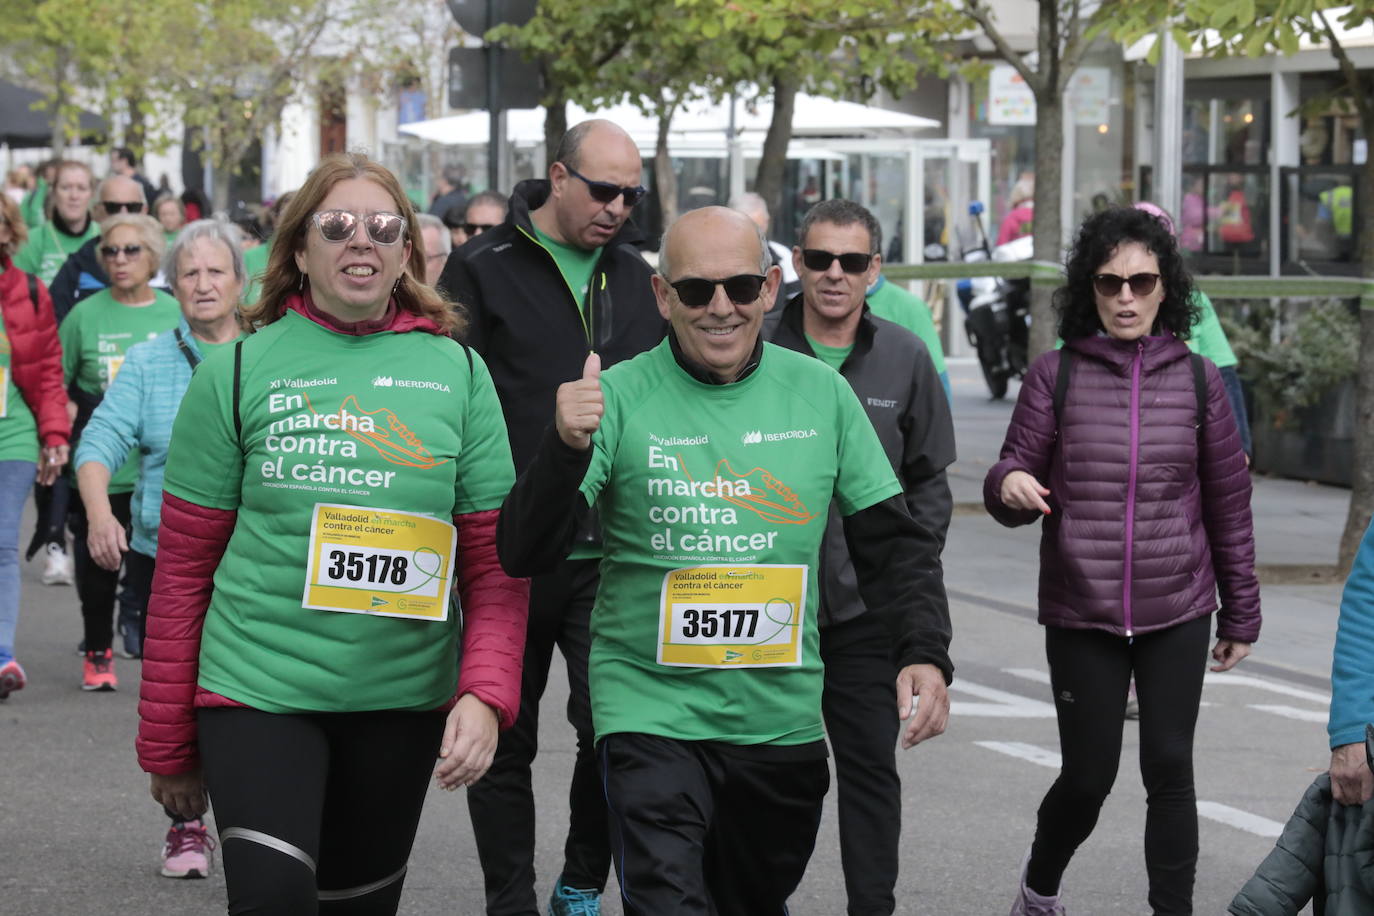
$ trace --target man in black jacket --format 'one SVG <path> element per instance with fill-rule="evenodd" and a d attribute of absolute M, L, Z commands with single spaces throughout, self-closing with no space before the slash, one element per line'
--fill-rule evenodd
<path fill-rule="evenodd" d="M 470 312 L 465 340 L 486 360 L 502 403 L 517 472 L 528 464 L 553 413 L 555 393 L 561 383 L 579 378 L 588 353 L 596 351 L 606 366 L 634 356 L 661 341 L 665 329 L 650 286 L 651 271 L 636 246 L 643 238 L 628 216 L 643 195 L 641 158 L 631 137 L 611 122 L 595 120 L 575 125 L 562 140 L 546 180 L 521 181 L 512 194 L 506 222 L 471 239 L 451 255 L 438 284 Z M 569 678 L 568 716 L 577 733 L 578 750 L 570 790 L 570 823 L 563 868 L 550 903 L 551 914 L 594 912 L 611 864 L 607 816 L 595 755 L 587 685 L 588 629 L 600 555 L 599 533 L 594 521 L 583 527 L 571 557 L 532 581 L 520 714 L 514 727 L 502 734 L 491 770 L 469 792 L 469 808 L 484 873 L 488 915 L 535 916 L 534 869 L 535 818 L 530 769 L 536 751 L 539 701 L 545 688 L 554 644 L 563 652 Z"/>
<path fill-rule="evenodd" d="M 953 428 L 948 403 L 928 349 L 912 332 L 869 313 L 864 294 L 877 278 L 881 265 L 879 224 L 868 210 L 849 200 L 827 200 L 813 207 L 805 217 L 793 256 L 803 291 L 790 301 L 769 329 L 773 343 L 822 359 L 840 371 L 860 398 L 900 482 L 909 514 L 944 545 L 953 502 L 944 469 L 955 459 Z M 839 515 L 832 509 L 822 549 L 820 621 L 820 652 L 825 665 L 823 712 L 836 763 L 841 853 L 850 916 L 889 916 L 894 912 L 901 810 L 901 786 L 894 755 L 899 723 L 889 702 L 895 670 L 888 633 L 861 599 Z"/>

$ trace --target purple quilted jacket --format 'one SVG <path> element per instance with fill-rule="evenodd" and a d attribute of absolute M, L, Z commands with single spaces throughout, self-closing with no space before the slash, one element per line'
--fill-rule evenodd
<path fill-rule="evenodd" d="M 1095 336 L 1068 343 L 1076 351 L 1057 433 L 1052 401 L 1061 353 L 1045 353 L 1028 370 L 997 464 L 986 474 L 984 493 L 986 509 L 1004 526 L 1026 525 L 1041 517 L 1039 512 L 1012 510 L 999 497 L 1002 480 L 1013 470 L 1027 471 L 1051 491 L 1042 529 L 1038 620 L 1046 625 L 1099 629 L 1125 636 L 1157 630 L 1210 614 L 1220 605 L 1218 637 L 1252 643 L 1258 636 L 1261 618 L 1250 505 L 1251 483 L 1235 422 L 1217 368 L 1207 361 L 1207 414 L 1201 438 L 1196 427 L 1197 399 L 1187 346 L 1170 335 L 1130 341 Z"/>

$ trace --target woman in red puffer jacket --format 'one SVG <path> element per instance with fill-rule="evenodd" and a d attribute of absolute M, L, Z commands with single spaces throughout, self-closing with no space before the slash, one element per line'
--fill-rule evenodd
<path fill-rule="evenodd" d="M 25 685 L 25 673 L 13 655 L 20 596 L 18 557 L 19 523 L 23 505 L 36 476 L 40 483 L 51 484 L 68 460 L 70 428 L 61 362 L 61 352 L 51 300 L 42 282 L 12 265 L 12 255 L 28 238 L 18 205 L 8 196 L 0 195 L 0 701 Z"/>
<path fill-rule="evenodd" d="M 1042 803 L 1013 914 L 1063 913 L 1059 882 L 1075 850 L 1090 835 L 1118 768 L 1128 684 L 1134 674 L 1140 710 L 1141 768 L 1148 796 L 1145 841 L 1150 906 L 1155 914 L 1190 914 L 1199 841 L 1191 756 L 1213 613 L 1218 611 L 1213 671 L 1227 671 L 1248 654 L 1261 626 L 1247 464 L 1220 374 L 1210 361 L 1195 362 L 1183 340 L 1193 322 L 1192 286 L 1171 233 L 1149 213 L 1131 208 L 1114 208 L 1087 218 L 1067 262 L 1067 282 L 1055 295 L 1065 349 L 1042 356 L 1027 373 L 1001 454 L 985 481 L 985 505 L 998 521 L 1011 527 L 1043 519 L 1039 603 L 1059 727 L 1063 769 Z"/>

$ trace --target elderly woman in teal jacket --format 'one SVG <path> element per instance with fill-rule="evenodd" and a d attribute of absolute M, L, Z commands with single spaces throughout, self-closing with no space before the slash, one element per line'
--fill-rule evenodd
<path fill-rule="evenodd" d="M 162 499 L 163 479 L 174 418 L 196 366 L 215 351 L 229 346 L 239 335 L 238 308 L 245 277 L 238 229 L 225 221 L 200 220 L 183 228 L 164 259 L 163 273 L 171 282 L 182 313 L 178 327 L 129 349 L 122 367 L 86 426 L 76 456 L 77 480 L 89 522 L 88 544 L 92 558 L 103 568 L 117 570 L 123 558 L 131 578 L 139 583 L 136 594 L 150 595 Z M 172 821 L 163 850 L 162 875 L 169 877 L 206 877 L 212 840 L 199 818 L 188 821 L 167 810 Z M 134 449 L 139 455 L 139 474 L 132 500 L 132 533 L 126 532 L 111 510 L 108 488 L 111 478 Z"/>
<path fill-rule="evenodd" d="M 1374 779 L 1365 754 L 1365 726 L 1374 722 L 1374 615 L 1374 525 L 1366 531 L 1345 585 L 1339 614 L 1331 677 L 1332 689 L 1328 726 L 1331 755 L 1330 769 L 1332 794 L 1335 801 L 1347 805 L 1361 805 L 1374 795 Z"/>

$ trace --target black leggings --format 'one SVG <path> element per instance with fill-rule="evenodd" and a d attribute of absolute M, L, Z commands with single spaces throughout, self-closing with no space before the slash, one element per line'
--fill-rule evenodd
<path fill-rule="evenodd" d="M 1118 771 L 1128 686 L 1133 673 L 1140 712 L 1140 768 L 1148 797 L 1144 840 L 1150 903 L 1154 914 L 1192 914 L 1192 892 L 1198 854 L 1198 828 L 1193 773 L 1193 741 L 1208 650 L 1210 615 L 1180 625 L 1128 639 L 1093 630 L 1046 627 L 1046 649 L 1057 713 L 1063 763 L 1061 773 L 1041 803 L 1026 881 L 1039 894 L 1056 895 L 1062 875 L 1076 849 L 1091 833 Z"/>
<path fill-rule="evenodd" d="M 245 708 L 214 708 L 198 710 L 199 738 L 206 780 L 219 832 L 231 914 L 311 914 L 392 916 L 399 906 L 405 871 L 446 717 L 443 712 L 373 712 L 321 714 L 273 714 Z"/>
<path fill-rule="evenodd" d="M 129 579 L 127 562 L 120 568 L 124 570 L 123 589 L 119 589 L 122 570 L 107 570 L 97 564 L 91 555 L 87 544 L 88 524 L 84 508 L 79 499 L 71 504 L 68 523 L 73 535 L 73 553 L 75 580 L 83 618 L 86 651 L 103 651 L 111 647 L 114 629 L 112 614 L 118 596 L 120 620 L 127 626 L 138 627 L 149 597 L 147 591 L 137 592 L 138 586 Z M 109 494 L 110 506 L 115 517 L 124 528 L 127 538 L 130 531 L 131 493 Z"/>

